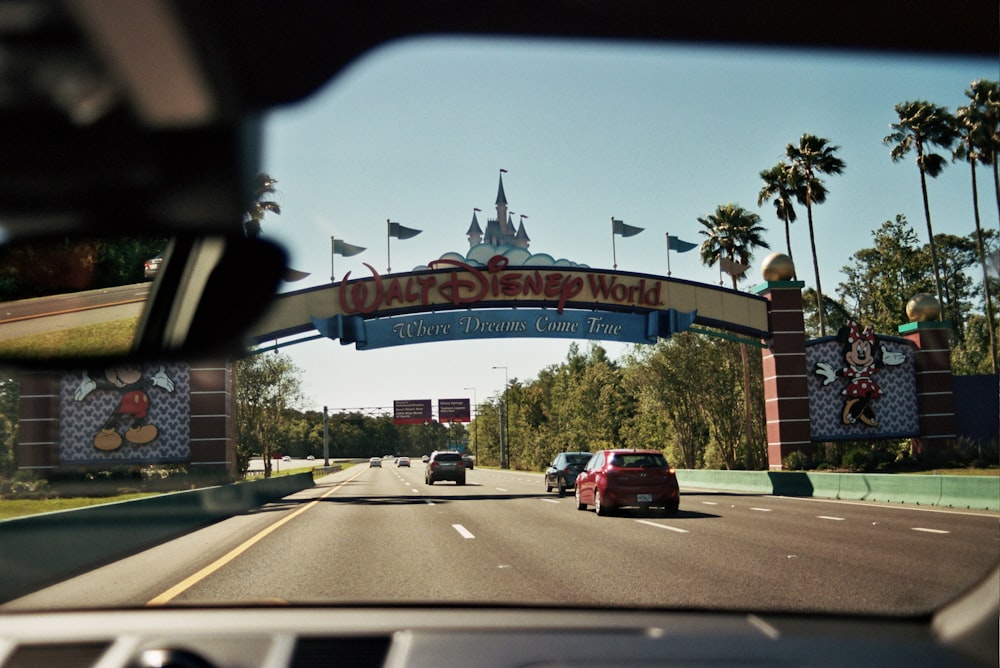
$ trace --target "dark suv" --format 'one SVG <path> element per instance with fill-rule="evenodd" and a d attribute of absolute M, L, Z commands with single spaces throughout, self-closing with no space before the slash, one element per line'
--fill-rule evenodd
<path fill-rule="evenodd" d="M 562 452 L 557 455 L 545 473 L 545 486 L 546 492 L 551 492 L 554 486 L 557 489 L 559 496 L 565 496 L 566 490 L 574 487 L 577 475 L 584 469 L 592 454 L 588 452 Z"/>
<path fill-rule="evenodd" d="M 444 480 L 453 480 L 459 485 L 464 485 L 466 480 L 466 469 L 460 453 L 451 451 L 434 451 L 425 467 L 425 484 L 432 485 L 435 481 Z"/>

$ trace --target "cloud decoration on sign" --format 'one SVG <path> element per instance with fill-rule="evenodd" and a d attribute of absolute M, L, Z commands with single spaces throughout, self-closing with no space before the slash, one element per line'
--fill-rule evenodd
<path fill-rule="evenodd" d="M 481 243 L 470 248 L 468 253 L 464 255 L 458 252 L 449 252 L 442 255 L 439 260 L 450 260 L 462 262 L 477 268 L 485 268 L 490 259 L 496 256 L 501 256 L 508 260 L 508 266 L 560 267 L 590 269 L 589 265 L 573 262 L 567 259 L 557 259 L 546 253 L 533 254 L 524 248 L 507 245 L 496 246 L 491 244 Z M 432 267 L 426 265 L 415 266 L 413 271 L 428 270 Z"/>

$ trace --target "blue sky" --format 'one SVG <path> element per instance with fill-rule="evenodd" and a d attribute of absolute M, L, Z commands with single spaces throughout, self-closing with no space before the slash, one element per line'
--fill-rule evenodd
<path fill-rule="evenodd" d="M 503 184 L 515 221 L 524 213 L 532 251 L 605 269 L 612 266 L 610 217 L 646 229 L 640 235 L 616 241 L 619 270 L 666 274 L 665 232 L 700 243 L 698 219 L 720 205 L 731 201 L 760 214 L 773 250 L 784 250 L 784 231 L 770 204 L 758 208 L 759 172 L 781 160 L 786 145 L 806 132 L 830 139 L 848 165 L 844 175 L 826 178 L 830 198 L 814 210 L 823 291 L 832 295 L 853 252 L 870 244 L 872 230 L 902 212 L 923 240 L 927 238 L 914 160 L 893 164 L 882 141 L 895 117 L 894 103 L 923 98 L 953 110 L 967 101 L 963 92 L 974 78 L 997 78 L 997 61 L 955 59 L 933 62 L 898 56 L 859 57 L 836 53 L 806 53 L 516 40 L 492 41 L 450 38 L 407 40 L 369 54 L 306 102 L 275 112 L 267 120 L 264 168 L 277 180 L 283 214 L 264 219 L 264 232 L 287 247 L 293 267 L 312 274 L 288 290 L 326 283 L 330 277 L 330 235 L 369 249 L 359 256 L 336 258 L 336 276 L 367 274 L 362 262 L 386 270 L 386 218 L 423 231 L 417 238 L 392 241 L 392 270 L 405 271 L 452 251 L 467 251 L 466 230 L 476 207 L 481 225 L 494 213 L 499 169 L 507 169 Z M 529 380 L 543 367 L 564 360 L 569 342 L 522 339 L 429 344 L 363 352 L 325 339 L 284 349 L 304 371 L 305 408 L 391 407 L 393 399 L 474 397 L 483 402 L 502 388 L 505 376 Z M 968 235 L 973 229 L 968 166 L 956 163 L 928 185 L 935 231 Z M 703 267 L 695 251 L 670 256 L 675 277 L 717 284 L 719 271 Z M 800 277 L 813 285 L 804 209 L 792 227 L 793 251 Z M 987 170 L 980 170 L 981 213 L 986 224 L 996 227 L 998 217 Z M 760 282 L 761 250 L 741 290 Z M 605 344 L 615 357 L 627 349 L 621 344 Z"/>

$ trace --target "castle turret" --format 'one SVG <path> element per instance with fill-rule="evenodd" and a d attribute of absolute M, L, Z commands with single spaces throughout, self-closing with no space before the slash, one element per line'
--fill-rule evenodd
<path fill-rule="evenodd" d="M 522 216 L 513 243 L 514 246 L 525 249 L 529 247 L 530 239 L 526 232 L 523 221 L 524 216 Z"/>
<path fill-rule="evenodd" d="M 496 207 L 497 215 L 496 219 L 500 224 L 500 234 L 505 237 L 508 235 L 513 235 L 514 231 L 512 227 L 508 226 L 507 221 L 508 217 L 507 204 L 507 200 L 504 192 L 502 176 L 507 170 L 501 168 L 499 179 L 498 193 L 496 203 Z"/>
<path fill-rule="evenodd" d="M 477 219 L 476 212 L 480 211 L 480 209 L 474 209 L 473 216 L 467 234 L 470 243 L 470 247 L 474 246 L 482 242 L 483 238 L 483 232 Z"/>

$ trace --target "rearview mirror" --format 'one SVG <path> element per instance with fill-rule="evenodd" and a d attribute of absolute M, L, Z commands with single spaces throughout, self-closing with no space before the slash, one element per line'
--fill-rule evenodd
<path fill-rule="evenodd" d="M 13 241 L 0 247 L 0 364 L 59 366 L 124 358 L 191 357 L 240 348 L 242 333 L 269 305 L 285 272 L 285 252 L 269 242 L 239 237 L 190 235 L 179 237 L 54 237 Z"/>

